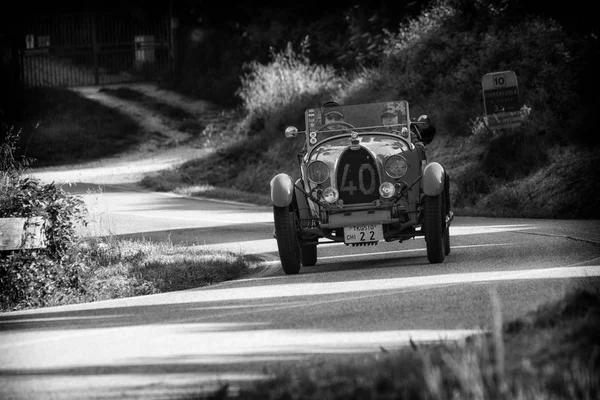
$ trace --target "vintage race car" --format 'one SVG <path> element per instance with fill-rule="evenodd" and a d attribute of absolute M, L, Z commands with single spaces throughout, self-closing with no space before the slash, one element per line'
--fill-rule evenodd
<path fill-rule="evenodd" d="M 302 132 L 292 125 L 285 130 L 286 138 L 304 138 L 303 148 L 299 155 L 300 177 L 294 181 L 291 176 L 281 173 L 273 177 L 270 183 L 275 228 L 274 233 L 283 270 L 287 274 L 297 274 L 302 266 L 314 266 L 317 261 L 317 247 L 324 244 L 342 242 L 348 245 L 374 245 L 381 241 L 402 241 L 423 235 L 426 242 L 427 256 L 430 263 L 441 263 L 450 252 L 449 226 L 454 216 L 450 209 L 449 176 L 440 163 L 427 161 L 419 133 L 431 127 L 429 118 L 422 116 L 415 122 L 410 119 L 408 101 L 386 102 L 343 106 L 337 105 L 305 110 L 306 131 Z"/>

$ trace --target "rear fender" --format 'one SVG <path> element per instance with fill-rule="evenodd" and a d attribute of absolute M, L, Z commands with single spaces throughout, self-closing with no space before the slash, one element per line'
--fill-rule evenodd
<path fill-rule="evenodd" d="M 422 180 L 423 184 L 423 192 L 428 196 L 436 196 L 441 194 L 444 190 L 445 185 L 446 181 L 446 173 L 443 167 L 439 163 L 435 162 L 431 162 L 424 168 Z"/>
<path fill-rule="evenodd" d="M 280 173 L 273 177 L 270 183 L 271 191 L 271 199 L 274 206 L 281 207 L 288 207 L 292 203 L 294 194 L 294 185 L 291 177 L 284 173 Z"/>

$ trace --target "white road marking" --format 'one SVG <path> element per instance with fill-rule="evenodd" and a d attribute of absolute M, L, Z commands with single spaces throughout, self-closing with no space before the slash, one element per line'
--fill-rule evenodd
<path fill-rule="evenodd" d="M 68 340 L 74 336 L 73 331 L 68 334 L 56 335 L 56 331 L 37 332 L 41 336 L 50 336 L 54 344 L 47 346 L 43 337 L 38 341 L 17 342 L 4 348 L 0 357 L 1 369 L 34 368 L 74 368 L 92 365 L 98 366 L 113 365 L 152 365 L 169 364 L 176 358 L 182 363 L 224 364 L 253 361 L 254 356 L 264 360 L 286 354 L 290 355 L 359 352 L 370 352 L 379 347 L 395 348 L 408 344 L 409 340 L 422 341 L 455 340 L 483 331 L 472 329 L 453 329 L 360 331 L 354 332 L 314 329 L 265 329 L 254 324 L 233 323 L 226 327 L 219 323 L 170 323 L 91 329 L 81 329 L 76 333 L 89 341 L 93 335 L 93 346 L 78 346 L 76 351 L 70 351 L 73 342 Z"/>
<path fill-rule="evenodd" d="M 231 322 L 217 323 L 207 322 L 154 324 L 103 328 L 59 330 L 47 329 L 25 332 L 3 332 L 0 359 L 1 369 L 42 368 L 73 368 L 109 365 L 155 365 L 168 364 L 177 359 L 184 363 L 199 363 L 207 365 L 230 364 L 257 361 L 274 361 L 292 357 L 296 359 L 313 354 L 329 354 L 373 352 L 380 348 L 394 349 L 407 345 L 409 341 L 422 342 L 460 340 L 473 334 L 483 333 L 482 329 L 400 330 L 366 331 L 351 332 L 313 329 L 268 329 L 267 321 L 250 323 Z M 426 290 L 433 286 L 516 280 L 568 278 L 600 276 L 600 265 L 589 266 L 572 266 L 540 269 L 470 273 L 318 283 L 287 283 L 256 287 L 229 288 L 189 291 L 84 304 L 80 308 L 101 308 L 119 305 L 148 304 L 166 304 L 196 302 L 198 314 L 205 309 L 199 304 L 220 301 L 299 297 L 298 302 L 277 304 L 272 302 L 266 308 L 258 306 L 258 313 L 301 307 L 311 308 L 328 303 L 358 300 L 369 297 L 389 296 L 401 292 Z M 236 315 L 246 314 L 254 310 L 245 308 L 218 315 L 236 320 Z M 332 298 L 313 301 L 318 296 L 327 294 L 349 294 L 343 298 Z M 199 315 L 199 319 L 212 319 L 214 315 Z M 71 352 L 73 343 L 79 343 L 77 352 Z M 58 307 L 53 311 L 66 311 L 69 307 Z"/>
<path fill-rule="evenodd" d="M 205 303 L 238 300 L 249 300 L 300 297 L 350 293 L 363 293 L 421 287 L 431 287 L 456 284 L 523 280 L 583 278 L 600 276 L 600 264 L 591 266 L 571 266 L 509 271 L 504 270 L 498 271 L 467 273 L 459 273 L 435 275 L 333 282 L 307 283 L 291 283 L 287 280 L 281 284 L 272 284 L 263 286 L 243 287 L 212 287 L 205 290 L 201 288 L 197 289 L 118 299 L 99 301 L 95 302 L 44 308 L 44 313 L 63 312 L 71 310 L 85 310 L 139 306 L 149 306 L 188 303 Z M 4 313 L 4 315 L 22 315 L 39 312 L 35 310 L 24 310 Z"/>
<path fill-rule="evenodd" d="M 356 253 L 350 254 L 330 256 L 323 256 L 318 258 L 319 260 L 338 259 L 350 258 L 363 257 L 371 257 L 379 255 L 384 255 L 405 253 L 412 252 L 422 252 L 426 251 L 426 248 L 418 248 L 414 249 L 409 249 L 389 251 L 378 252 L 357 254 Z M 498 246 L 510 246 L 515 244 L 513 243 L 498 243 L 496 244 L 467 245 L 459 246 L 452 246 L 452 249 L 467 248 L 489 247 Z M 273 260 L 269 261 L 265 261 L 264 264 L 269 265 L 280 264 L 280 260 Z"/>
<path fill-rule="evenodd" d="M 484 272 L 447 274 L 423 276 L 332 282 L 300 283 L 291 283 L 287 281 L 281 284 L 250 287 L 227 288 L 208 290 L 200 290 L 182 293 L 173 293 L 166 299 L 167 303 L 194 302 L 212 302 L 234 300 L 247 300 L 281 298 L 313 296 L 401 289 L 403 288 L 428 287 L 453 284 L 521 280 L 571 278 L 600 276 L 600 265 L 598 266 L 562 267 L 508 271 L 504 270 Z M 132 298 L 128 303 L 136 302 L 136 298 Z"/>
<path fill-rule="evenodd" d="M 202 245 L 202 248 L 210 250 L 224 250 L 237 251 L 248 254 L 256 254 L 272 252 L 278 252 L 276 238 L 271 239 L 267 239 L 243 241 L 232 243 L 225 243 Z M 516 224 L 514 225 L 502 225 L 480 226 L 466 226 L 450 227 L 450 233 L 451 237 L 469 235 L 473 235 L 508 232 L 526 230 L 536 228 L 532 225 Z M 333 243 L 329 242 L 318 246 L 340 246 L 345 243 Z M 421 237 L 417 237 L 413 240 L 425 240 Z M 402 250 L 398 252 L 411 251 L 418 251 L 416 250 Z M 461 248 L 458 246 L 452 246 L 452 248 Z"/>
<path fill-rule="evenodd" d="M 126 215 L 150 219 L 163 219 L 172 220 L 195 221 L 229 224 L 241 224 L 256 223 L 273 224 L 272 219 L 270 219 L 262 213 L 228 213 L 227 216 L 235 219 L 209 218 L 200 218 L 192 216 L 183 216 L 181 217 L 169 215 L 171 213 L 155 214 L 150 214 L 138 212 L 129 212 L 119 211 L 117 212 L 110 212 L 111 215 Z M 192 212 L 188 214 L 208 214 L 204 211 L 202 212 Z M 181 212 L 177 212 L 177 214 L 181 214 Z"/>

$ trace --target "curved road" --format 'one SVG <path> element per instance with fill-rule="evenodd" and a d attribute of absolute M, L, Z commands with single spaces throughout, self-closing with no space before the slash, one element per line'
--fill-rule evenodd
<path fill-rule="evenodd" d="M 224 382 L 240 385 L 268 375 L 280 366 L 348 356 L 362 356 L 405 346 L 409 341 L 456 340 L 491 327 L 494 297 L 499 300 L 503 319 L 516 318 L 540 304 L 561 297 L 569 288 L 600 283 L 600 221 L 466 218 L 456 217 L 451 228 L 452 251 L 443 264 L 428 264 L 423 239 L 353 248 L 337 244 L 320 245 L 318 266 L 303 268 L 298 276 L 284 276 L 279 267 L 270 208 L 135 191 L 105 185 L 100 193 L 90 193 L 84 184 L 70 189 L 85 196 L 94 219 L 89 234 L 147 238 L 210 248 L 222 248 L 259 255 L 265 262 L 249 277 L 204 288 L 132 298 L 0 314 L 0 399 L 165 398 L 211 390 Z"/>

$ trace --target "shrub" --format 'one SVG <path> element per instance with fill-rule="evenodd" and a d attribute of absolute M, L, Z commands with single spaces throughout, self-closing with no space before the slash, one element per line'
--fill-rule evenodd
<path fill-rule="evenodd" d="M 50 300 L 60 296 L 68 295 L 80 292 L 81 286 L 80 274 L 84 266 L 78 263 L 73 263 L 64 258 L 56 259 L 47 251 L 40 249 L 39 250 L 19 251 L 10 252 L 0 258 L 0 310 L 6 310 L 45 306 Z"/>
<path fill-rule="evenodd" d="M 78 223 L 85 224 L 86 209 L 82 199 L 70 195 L 54 184 L 45 184 L 26 175 L 27 160 L 15 160 L 14 155 L 20 132 L 3 124 L 4 141 L 0 146 L 0 152 L 3 161 L 0 166 L 0 218 L 26 218 L 39 216 L 45 218 L 45 231 L 47 246 L 43 249 L 7 251 L 0 254 L 0 307 L 4 309 L 26 306 L 40 306 L 58 290 L 74 291 L 78 289 L 80 264 L 66 262 L 67 253 L 77 239 L 76 232 Z"/>
<path fill-rule="evenodd" d="M 455 183 L 457 188 L 452 198 L 454 207 L 465 207 L 475 205 L 481 198 L 492 190 L 492 182 L 489 176 L 484 173 L 479 166 L 475 164 L 470 167 L 458 176 L 452 178 Z"/>
<path fill-rule="evenodd" d="M 542 137 L 536 135 L 528 134 L 525 128 L 512 130 L 507 130 L 492 139 L 483 156 L 481 164 L 483 171 L 491 177 L 509 181 L 517 178 L 526 176 L 535 171 L 547 163 L 548 157 L 546 150 L 547 146 Z"/>

